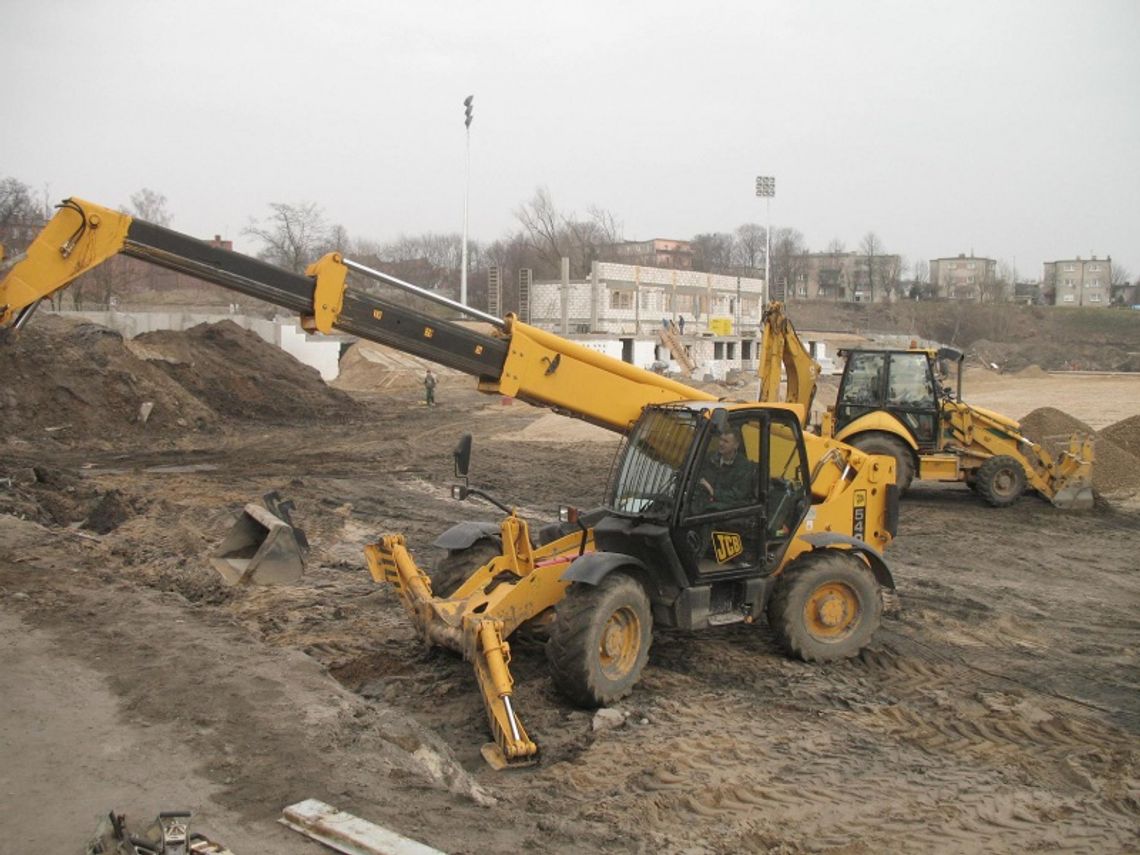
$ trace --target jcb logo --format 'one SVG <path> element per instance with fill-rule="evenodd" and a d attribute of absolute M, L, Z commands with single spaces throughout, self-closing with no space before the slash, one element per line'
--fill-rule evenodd
<path fill-rule="evenodd" d="M 717 532 L 713 531 L 712 535 L 717 563 L 723 563 L 743 554 L 743 545 L 741 536 L 737 533 L 731 532 Z"/>

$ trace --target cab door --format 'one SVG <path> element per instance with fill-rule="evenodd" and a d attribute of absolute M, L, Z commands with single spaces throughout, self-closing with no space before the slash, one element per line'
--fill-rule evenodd
<path fill-rule="evenodd" d="M 702 481 L 710 467 L 717 465 L 721 431 L 710 424 L 703 437 L 689 479 L 675 535 L 675 546 L 694 582 L 768 574 L 779 564 L 779 559 L 808 507 L 808 486 L 806 460 L 800 424 L 792 413 L 778 410 L 746 410 L 731 414 L 724 429 L 740 437 L 739 450 L 744 462 L 738 474 L 744 481 L 729 503 L 711 502 Z"/>
<path fill-rule="evenodd" d="M 925 352 L 895 352 L 889 354 L 889 367 L 884 406 L 891 413 L 910 431 L 921 451 L 932 451 L 937 445 L 938 416 L 939 406 L 931 363 Z"/>

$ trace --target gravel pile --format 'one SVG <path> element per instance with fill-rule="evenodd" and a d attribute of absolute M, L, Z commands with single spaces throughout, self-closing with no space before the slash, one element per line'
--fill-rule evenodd
<path fill-rule="evenodd" d="M 1021 420 L 1021 429 L 1026 436 L 1046 448 L 1051 454 L 1063 447 L 1072 433 L 1083 433 L 1095 436 L 1095 460 L 1093 468 L 1093 487 L 1100 494 L 1132 493 L 1140 489 L 1140 458 L 1118 443 L 1117 436 L 1123 436 L 1129 429 L 1118 429 L 1122 425 L 1133 420 L 1132 436 L 1136 439 L 1136 431 L 1140 431 L 1140 418 L 1127 419 L 1098 433 L 1078 419 L 1056 408 L 1044 407 L 1033 411 Z"/>

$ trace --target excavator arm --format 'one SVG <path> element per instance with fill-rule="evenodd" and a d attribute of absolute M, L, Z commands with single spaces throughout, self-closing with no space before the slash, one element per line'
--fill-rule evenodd
<path fill-rule="evenodd" d="M 803 405 L 806 419 L 810 417 L 811 406 L 815 395 L 820 366 L 806 349 L 785 312 L 783 302 L 773 301 L 766 306 L 762 318 L 762 346 L 760 362 L 760 402 L 780 403 L 779 389 L 782 377 L 786 380 L 786 394 L 782 401 Z"/>

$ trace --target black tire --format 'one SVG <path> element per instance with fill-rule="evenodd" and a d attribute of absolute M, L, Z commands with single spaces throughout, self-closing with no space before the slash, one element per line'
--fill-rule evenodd
<path fill-rule="evenodd" d="M 879 432 L 868 432 L 856 436 L 846 442 L 866 453 L 892 456 L 896 462 L 896 483 L 901 494 L 908 490 L 914 477 L 915 469 L 914 458 L 910 448 L 900 439 L 887 433 Z"/>
<path fill-rule="evenodd" d="M 559 691 L 575 704 L 584 707 L 595 707 L 608 705 L 627 695 L 638 681 L 647 661 L 652 637 L 652 617 L 649 600 L 643 587 L 637 580 L 623 573 L 612 573 L 597 586 L 580 583 L 572 584 L 558 605 L 546 649 L 554 684 Z"/>
<path fill-rule="evenodd" d="M 431 581 L 433 596 L 445 598 L 450 597 L 473 572 L 501 553 L 500 545 L 486 538 L 475 541 L 470 547 L 449 551 L 428 574 Z"/>
<path fill-rule="evenodd" d="M 999 455 L 987 459 L 978 469 L 975 483 L 978 494 L 990 505 L 996 507 L 1005 507 L 1014 504 L 1022 495 L 1027 484 L 1024 468 L 1015 458 L 1005 455 Z"/>
<path fill-rule="evenodd" d="M 854 657 L 867 645 L 880 625 L 882 610 L 882 601 L 878 584 L 871 571 L 863 561 L 849 552 L 832 549 L 810 552 L 795 559 L 782 575 L 767 608 L 768 620 L 781 646 L 790 654 L 806 661 L 819 662 Z"/>

